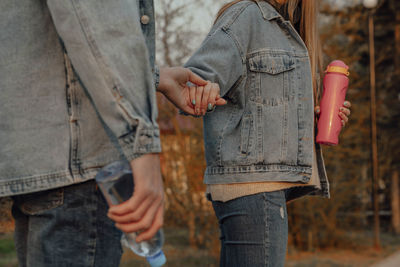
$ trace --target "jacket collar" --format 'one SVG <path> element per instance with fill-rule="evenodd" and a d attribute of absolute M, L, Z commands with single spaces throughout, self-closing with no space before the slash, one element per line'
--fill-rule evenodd
<path fill-rule="evenodd" d="M 272 20 L 278 18 L 284 19 L 283 18 L 277 10 L 270 4 L 266 1 L 259 0 L 255 0 L 256 3 L 260 9 L 265 20 Z"/>

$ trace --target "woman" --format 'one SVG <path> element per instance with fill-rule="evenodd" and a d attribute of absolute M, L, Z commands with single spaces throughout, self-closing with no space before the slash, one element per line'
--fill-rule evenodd
<path fill-rule="evenodd" d="M 319 97 L 318 72 L 321 68 L 316 20 L 317 16 L 317 0 L 243 1 L 237 0 L 225 5 L 220 11 L 213 27 L 199 49 L 186 64 L 192 71 L 213 83 L 203 88 L 191 88 L 190 97 L 199 115 L 203 113 L 205 108 L 214 106 L 217 84 L 221 87 L 221 94 L 229 103 L 204 116 L 204 132 L 207 167 L 204 180 L 207 185 L 207 194 L 213 205 L 221 230 L 221 266 L 284 266 L 288 234 L 287 225 L 286 202 L 310 193 L 329 197 L 329 187 L 320 148 L 314 142 L 314 104 Z M 351 111 L 343 106 L 340 113 L 344 125 Z"/>

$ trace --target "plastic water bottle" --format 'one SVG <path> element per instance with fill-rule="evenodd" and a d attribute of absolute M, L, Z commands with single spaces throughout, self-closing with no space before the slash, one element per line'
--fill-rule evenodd
<path fill-rule="evenodd" d="M 338 144 L 339 140 L 338 139 L 342 126 L 341 119 L 339 116 L 339 110 L 343 105 L 349 82 L 349 75 L 348 66 L 343 62 L 339 60 L 335 60 L 328 65 L 323 82 L 324 89 L 320 105 L 321 110 L 318 123 L 318 133 L 316 139 L 317 143 L 334 146 Z"/>
<path fill-rule="evenodd" d="M 95 178 L 98 185 L 105 198 L 109 205 L 114 205 L 122 203 L 132 197 L 134 189 L 134 185 L 132 173 L 129 162 L 125 161 L 117 161 L 106 166 L 97 174 Z M 147 260 L 152 267 L 159 267 L 166 263 L 166 257 L 161 249 L 164 242 L 164 236 L 161 228 L 152 239 L 138 243 L 135 241 L 136 237 L 139 233 L 124 233 L 121 240 L 122 244 L 130 249 L 139 256 L 146 257 Z"/>

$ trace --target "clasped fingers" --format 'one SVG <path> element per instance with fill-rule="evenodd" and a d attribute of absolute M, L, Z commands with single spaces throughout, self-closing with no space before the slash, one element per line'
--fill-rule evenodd
<path fill-rule="evenodd" d="M 195 115 L 202 116 L 200 115 L 205 115 L 207 111 L 211 111 L 218 105 L 224 105 L 228 102 L 220 97 L 220 86 L 216 83 L 208 82 L 206 86 L 191 87 L 189 95 L 190 95 L 191 102 L 193 106 L 195 111 Z"/>

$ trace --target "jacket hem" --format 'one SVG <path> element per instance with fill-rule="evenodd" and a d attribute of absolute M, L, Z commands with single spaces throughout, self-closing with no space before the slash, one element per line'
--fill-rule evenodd
<path fill-rule="evenodd" d="M 325 198 L 329 199 L 330 197 L 329 191 L 327 191 L 325 187 L 320 189 L 314 186 L 301 186 L 297 187 L 289 188 L 287 193 L 287 197 L 286 201 L 289 202 L 304 197 L 309 196 Z"/>
<path fill-rule="evenodd" d="M 25 177 L 12 180 L 0 181 L 0 197 L 12 196 L 16 195 L 32 193 L 71 185 L 76 184 L 90 180 L 95 178 L 94 177 L 100 169 L 99 167 L 97 168 L 89 168 L 85 170 L 78 171 L 78 170 L 72 172 L 68 171 L 39 175 Z"/>
<path fill-rule="evenodd" d="M 308 183 L 310 180 L 312 171 L 311 167 L 299 167 L 280 165 L 259 165 L 255 166 L 222 167 L 217 167 L 207 168 L 204 178 L 204 184 L 218 184 L 237 183 L 260 182 L 264 182 L 268 181 L 275 182 L 293 182 Z"/>

